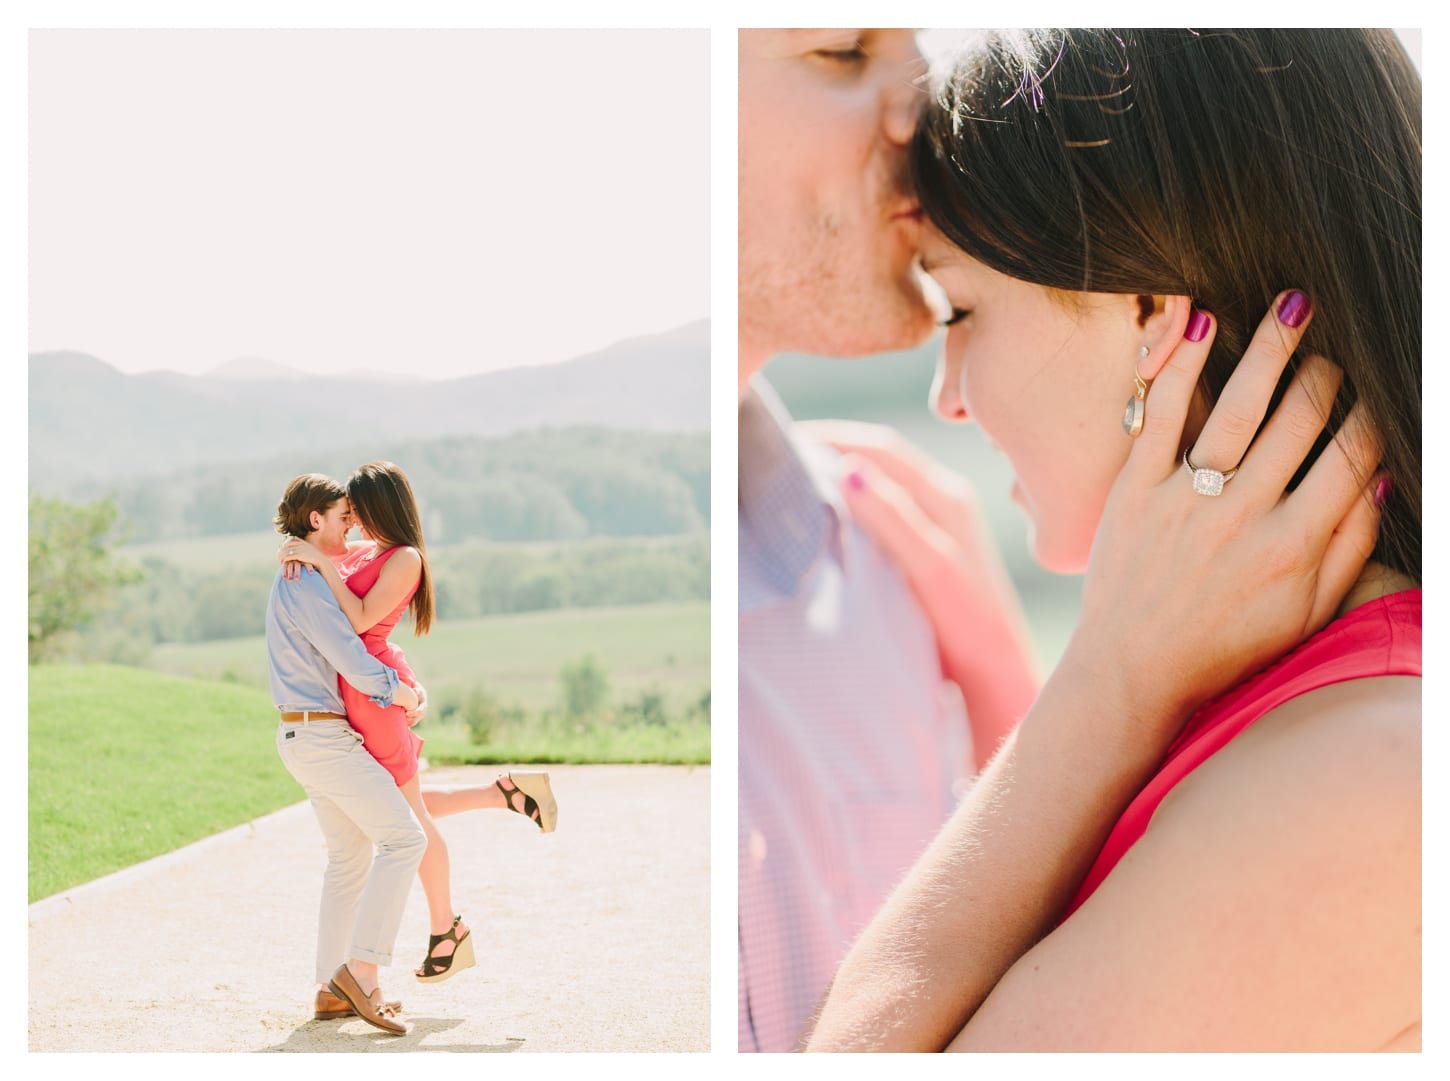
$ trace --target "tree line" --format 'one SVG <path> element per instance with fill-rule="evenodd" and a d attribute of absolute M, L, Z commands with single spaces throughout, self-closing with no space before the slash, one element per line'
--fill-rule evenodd
<path fill-rule="evenodd" d="M 709 439 L 707 434 L 670 434 L 577 428 L 539 430 L 502 437 L 448 437 L 278 456 L 242 464 L 195 466 L 113 485 L 83 487 L 66 495 L 81 503 L 111 497 L 134 542 L 243 533 L 267 528 L 285 483 L 300 472 L 323 472 L 343 480 L 365 460 L 393 460 L 408 474 L 418 498 L 429 544 L 438 545 L 478 540 L 511 541 L 565 540 L 601 536 L 667 536 L 707 529 L 709 520 Z"/>
<path fill-rule="evenodd" d="M 259 635 L 276 564 L 264 558 L 251 565 L 182 565 L 152 554 L 132 562 L 117 550 L 123 528 L 116 504 L 108 499 L 82 505 L 36 497 L 30 503 L 30 661 L 77 659 L 141 664 L 156 644 L 198 642 Z M 430 549 L 440 620 L 572 607 L 595 607 L 709 599 L 709 537 L 705 532 L 670 537 L 590 540 L 526 545 L 475 543 Z"/>

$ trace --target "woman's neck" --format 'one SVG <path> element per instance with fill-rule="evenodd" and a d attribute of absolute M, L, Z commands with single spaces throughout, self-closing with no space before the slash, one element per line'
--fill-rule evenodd
<path fill-rule="evenodd" d="M 1334 618 L 1340 618 L 1359 606 L 1395 592 L 1417 588 L 1419 584 L 1407 575 L 1375 562 L 1368 562 L 1364 568 L 1335 614 Z"/>

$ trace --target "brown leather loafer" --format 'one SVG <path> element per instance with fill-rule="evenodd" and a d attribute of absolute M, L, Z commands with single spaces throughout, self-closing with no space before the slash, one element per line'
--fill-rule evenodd
<path fill-rule="evenodd" d="M 406 1035 L 409 1031 L 407 1026 L 393 1019 L 386 1010 L 380 987 L 375 989 L 371 995 L 365 995 L 345 963 L 334 974 L 328 986 L 331 992 L 348 1003 L 360 1018 L 376 1028 L 394 1035 Z"/>
<path fill-rule="evenodd" d="M 314 1020 L 329 1020 L 356 1016 L 356 1012 L 347 1001 L 325 989 L 319 989 L 316 994 L 314 1012 Z M 382 1010 L 390 1015 L 400 1012 L 402 1008 L 401 1002 L 395 1000 L 383 1004 Z"/>

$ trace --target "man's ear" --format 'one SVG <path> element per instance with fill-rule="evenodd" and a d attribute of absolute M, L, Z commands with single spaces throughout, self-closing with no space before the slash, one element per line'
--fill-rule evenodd
<path fill-rule="evenodd" d="M 1143 344 L 1148 350 L 1147 355 L 1138 357 L 1137 372 L 1143 379 L 1150 381 L 1158 375 L 1171 354 L 1183 337 L 1193 305 L 1190 298 L 1180 295 L 1145 295 L 1137 296 L 1138 323 L 1143 333 Z"/>
<path fill-rule="evenodd" d="M 322 522 L 322 516 L 315 510 L 309 513 L 309 523 L 311 531 L 315 532 L 321 528 Z"/>

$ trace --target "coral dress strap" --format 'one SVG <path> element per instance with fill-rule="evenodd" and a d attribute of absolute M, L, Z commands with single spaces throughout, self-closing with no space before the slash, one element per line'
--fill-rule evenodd
<path fill-rule="evenodd" d="M 1291 699 L 1328 685 L 1355 679 L 1389 675 L 1421 675 L 1421 591 L 1416 589 L 1384 596 L 1360 606 L 1333 623 L 1268 668 L 1198 710 L 1169 750 L 1162 766 L 1119 818 L 1068 910 L 1064 920 L 1090 896 L 1144 832 L 1161 801 L 1183 779 L 1255 721 Z"/>
<path fill-rule="evenodd" d="M 369 556 L 366 549 L 362 549 L 364 555 L 352 564 L 350 573 L 342 575 L 350 588 L 357 596 L 365 596 L 377 581 L 385 564 L 401 548 L 394 546 L 374 555 Z"/>

